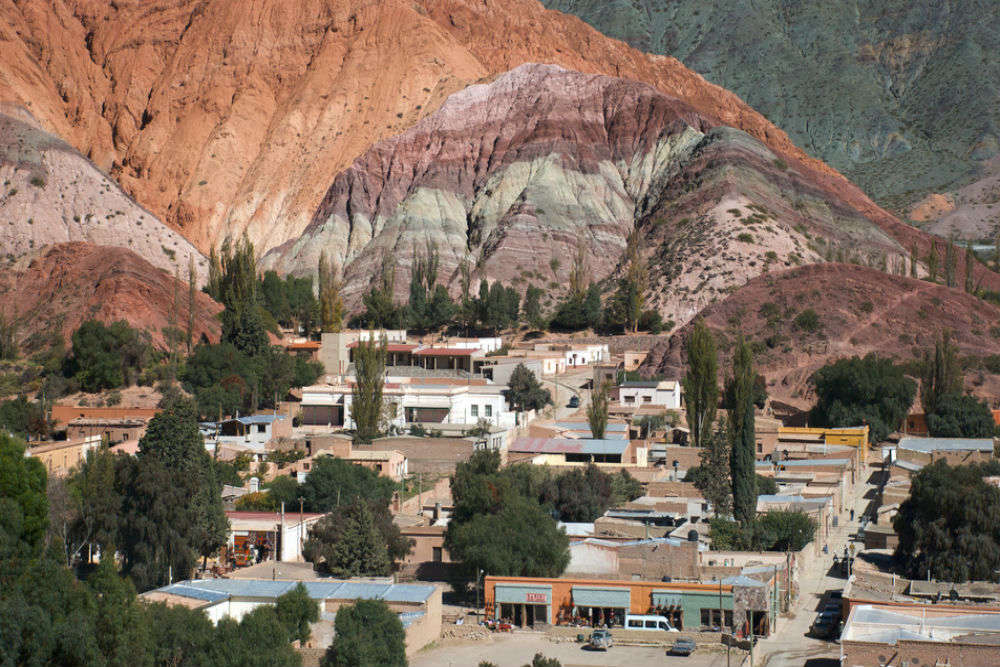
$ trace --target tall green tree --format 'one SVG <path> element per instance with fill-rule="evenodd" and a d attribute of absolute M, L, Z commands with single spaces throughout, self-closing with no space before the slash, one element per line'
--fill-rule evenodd
<path fill-rule="evenodd" d="M 235 245 L 228 239 L 223 243 L 217 266 L 214 271 L 217 275 L 209 283 L 210 295 L 225 306 L 222 316 L 222 339 L 231 343 L 244 354 L 252 358 L 266 351 L 270 346 L 264 322 L 264 311 L 258 290 L 257 261 L 254 246 L 245 234 Z"/>
<path fill-rule="evenodd" d="M 933 414 L 937 409 L 939 399 L 948 394 L 961 394 L 963 386 L 962 372 L 958 360 L 957 349 L 951 339 L 951 331 L 944 330 L 936 341 L 933 351 L 925 351 L 923 361 L 923 371 L 921 377 L 921 400 L 925 414 Z"/>
<path fill-rule="evenodd" d="M 360 442 L 370 443 L 384 431 L 385 411 L 383 396 L 386 360 L 386 342 L 384 337 L 378 341 L 371 339 L 359 342 L 354 352 L 355 382 L 352 393 L 351 418 L 354 422 L 356 437 Z"/>
<path fill-rule="evenodd" d="M 407 661 L 405 651 L 405 632 L 399 617 L 382 600 L 359 600 L 353 604 L 342 606 L 338 611 L 335 623 L 335 638 L 321 661 L 321 667 L 406 667 Z"/>
<path fill-rule="evenodd" d="M 543 293 L 542 289 L 534 285 L 530 285 L 526 291 L 523 306 L 523 315 L 525 320 L 532 329 L 545 329 L 545 322 L 542 311 L 541 300 Z"/>
<path fill-rule="evenodd" d="M 685 481 L 693 482 L 713 507 L 716 515 L 723 517 L 730 516 L 732 512 L 731 453 L 731 438 L 727 423 L 722 423 L 704 442 L 699 452 L 700 466 L 687 471 Z"/>
<path fill-rule="evenodd" d="M 694 447 L 702 447 L 711 435 L 718 405 L 719 395 L 716 346 L 714 338 L 702 319 L 698 318 L 685 345 L 688 366 L 688 370 L 683 381 L 687 419 Z"/>
<path fill-rule="evenodd" d="M 176 579 L 188 577 L 198 556 L 209 556 L 224 543 L 228 527 L 211 462 L 199 433 L 194 406 L 185 400 L 170 406 L 151 420 L 147 432 L 139 442 L 139 452 L 134 461 L 126 461 L 116 482 L 123 490 L 123 514 L 117 531 L 121 542 L 118 546 L 123 558 L 124 570 L 142 591 L 163 584 L 172 576 Z"/>
<path fill-rule="evenodd" d="M 325 518 L 312 530 L 305 549 L 306 557 L 318 570 L 339 578 L 347 578 L 363 576 L 386 576 L 391 574 L 393 563 L 389 556 L 388 546 L 379 530 L 373 512 L 367 502 L 354 502 L 341 509 L 335 517 L 331 515 Z"/>
<path fill-rule="evenodd" d="M 506 399 L 516 411 L 539 410 L 552 402 L 551 395 L 548 390 L 543 389 L 534 373 L 522 363 L 515 368 L 508 382 L 508 389 L 506 393 Z"/>
<path fill-rule="evenodd" d="M 305 586 L 300 581 L 294 588 L 276 599 L 275 609 L 277 616 L 288 632 L 293 641 L 299 641 L 301 647 L 311 636 L 310 624 L 318 622 L 319 618 L 319 603 L 310 597 Z"/>
<path fill-rule="evenodd" d="M 96 605 L 95 626 L 97 643 L 109 667 L 130 667 L 134 665 L 152 665 L 150 630 L 144 611 L 140 606 L 132 583 L 127 579 L 120 577 L 114 565 L 114 557 L 102 558 L 97 570 L 88 578 L 87 583 L 93 591 Z"/>
<path fill-rule="evenodd" d="M 896 562 L 906 575 L 915 579 L 934 579 L 957 582 L 974 581 L 996 581 L 1000 563 L 1000 490 L 983 479 L 985 475 L 997 475 L 1000 469 L 996 464 L 950 467 L 942 459 L 923 467 L 912 479 L 910 495 L 901 505 L 892 524 L 900 540 L 895 552 Z"/>
<path fill-rule="evenodd" d="M 989 438 L 995 436 L 996 426 L 991 412 L 985 402 L 973 396 L 954 393 L 949 393 L 938 398 L 935 411 L 927 414 L 926 417 L 929 434 L 934 437 L 971 438 Z"/>
<path fill-rule="evenodd" d="M 876 443 L 883 440 L 900 425 L 908 412 L 916 393 L 916 384 L 905 376 L 904 368 L 893 363 L 891 359 L 881 358 L 873 353 L 862 358 L 856 357 L 838 360 L 819 369 L 810 379 L 815 389 L 817 400 L 810 413 L 809 425 L 821 427 L 847 427 L 865 424 L 869 425 L 871 442 Z"/>
<path fill-rule="evenodd" d="M 0 560 L 22 551 L 37 553 L 41 548 L 48 524 L 48 502 L 46 492 L 46 471 L 39 459 L 24 456 L 25 447 L 21 442 L 0 432 L 0 530 L 5 543 L 0 543 Z"/>
<path fill-rule="evenodd" d="M 340 275 L 340 270 L 327 256 L 324 250 L 320 256 L 318 268 L 318 283 L 321 325 L 323 332 L 337 333 L 343 328 L 344 306 L 341 294 L 343 285 Z"/>
<path fill-rule="evenodd" d="M 756 375 L 753 365 L 752 353 L 748 342 L 741 338 L 736 347 L 733 363 L 733 404 L 729 410 L 729 420 L 731 444 L 730 455 L 730 476 L 733 492 L 733 515 L 741 524 L 750 526 L 756 518 L 757 495 L 756 488 L 755 453 L 756 447 L 754 405 Z"/>
<path fill-rule="evenodd" d="M 84 391 L 95 392 L 133 384 L 150 358 L 152 350 L 149 333 L 133 329 L 124 319 L 106 326 L 97 320 L 87 320 L 72 334 L 72 355 L 67 361 L 64 371 L 67 375 L 75 377 Z"/>
<path fill-rule="evenodd" d="M 391 480 L 370 469 L 353 464 L 341 458 L 330 456 L 322 456 L 315 459 L 309 474 L 299 490 L 299 494 L 304 500 L 304 506 L 307 511 L 328 513 L 359 500 L 377 501 L 382 504 L 388 505 L 394 490 L 394 485 Z"/>
<path fill-rule="evenodd" d="M 608 420 L 609 408 L 608 385 L 604 382 L 600 382 L 591 392 L 591 400 L 586 410 L 587 418 L 591 431 L 592 437 L 596 439 L 603 439 L 607 425 Z"/>

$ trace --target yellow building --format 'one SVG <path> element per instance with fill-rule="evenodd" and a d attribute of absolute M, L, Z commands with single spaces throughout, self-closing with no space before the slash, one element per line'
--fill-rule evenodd
<path fill-rule="evenodd" d="M 26 454 L 40 460 L 44 466 L 49 475 L 63 476 L 84 462 L 89 451 L 97 449 L 101 444 L 101 435 L 92 435 L 84 437 L 59 441 L 29 444 Z"/>
<path fill-rule="evenodd" d="M 860 450 L 860 458 L 862 465 L 867 463 L 869 444 L 869 429 L 868 425 L 857 427 L 831 428 L 791 427 L 779 427 L 777 450 L 789 448 L 800 448 L 804 445 L 833 445 L 853 447 Z"/>

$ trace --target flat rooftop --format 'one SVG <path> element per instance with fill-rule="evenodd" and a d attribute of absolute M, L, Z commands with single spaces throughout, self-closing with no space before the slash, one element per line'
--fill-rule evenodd
<path fill-rule="evenodd" d="M 519 452 L 537 454 L 575 454 L 598 455 L 623 455 L 630 444 L 627 440 L 617 439 L 579 439 L 557 438 L 517 438 L 509 447 L 509 452 Z"/>
<path fill-rule="evenodd" d="M 918 609 L 872 605 L 859 605 L 852 609 L 841 636 L 841 642 L 851 641 L 875 643 L 894 644 L 901 640 L 919 641 L 941 643 L 967 643 L 1000 646 L 1000 613 L 956 613 L 952 609 L 941 613 L 922 608 Z"/>
<path fill-rule="evenodd" d="M 434 594 L 435 586 L 425 584 L 390 584 L 336 580 L 322 581 L 282 581 L 258 579 L 206 579 L 183 581 L 157 589 L 151 593 L 201 600 L 207 602 L 216 602 L 229 598 L 241 598 L 274 599 L 290 591 L 300 583 L 304 585 L 310 597 L 317 600 L 339 600 L 380 599 L 387 602 L 406 603 L 424 603 Z"/>
<path fill-rule="evenodd" d="M 993 440 L 989 438 L 976 439 L 972 438 L 935 438 L 905 437 L 898 442 L 898 449 L 928 453 L 938 451 L 973 451 L 992 452 L 994 448 Z"/>

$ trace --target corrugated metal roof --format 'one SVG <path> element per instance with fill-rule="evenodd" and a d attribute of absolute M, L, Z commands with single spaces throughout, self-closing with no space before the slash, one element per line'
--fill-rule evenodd
<path fill-rule="evenodd" d="M 915 472 L 920 471 L 924 466 L 920 464 L 913 462 L 896 459 L 893 461 L 893 465 L 908 471 Z"/>
<path fill-rule="evenodd" d="M 781 461 L 779 465 L 786 468 L 791 467 L 818 466 L 845 466 L 851 463 L 850 459 L 836 458 L 831 459 L 818 459 L 796 460 L 789 460 Z"/>
<path fill-rule="evenodd" d="M 311 599 L 382 599 L 388 602 L 425 602 L 434 592 L 434 586 L 422 584 L 387 584 L 333 580 L 329 581 L 302 581 Z M 223 579 L 207 579 L 181 582 L 157 590 L 167 593 L 212 601 L 233 597 L 276 598 L 294 588 L 299 582 L 289 581 Z"/>
<path fill-rule="evenodd" d="M 903 437 L 898 444 L 898 448 L 913 451 L 925 452 L 942 451 L 978 451 L 993 452 L 993 440 L 989 438 L 974 439 L 970 438 L 931 438 Z"/>
<path fill-rule="evenodd" d="M 767 586 L 764 583 L 746 576 L 739 575 L 737 576 L 724 578 L 721 584 L 726 585 L 742 587 L 746 587 L 761 588 Z"/>
<path fill-rule="evenodd" d="M 540 438 L 539 438 L 518 438 L 509 447 L 509 451 L 543 454 L 576 454 L 599 455 L 623 455 L 629 444 L 627 440 L 597 439 Z"/>
<path fill-rule="evenodd" d="M 590 431 L 590 427 L 588 422 L 575 422 L 561 421 L 554 424 L 557 428 L 567 430 L 581 430 Z M 623 432 L 627 430 L 627 424 L 613 422 L 615 423 L 607 423 L 605 430 L 607 432 Z"/>

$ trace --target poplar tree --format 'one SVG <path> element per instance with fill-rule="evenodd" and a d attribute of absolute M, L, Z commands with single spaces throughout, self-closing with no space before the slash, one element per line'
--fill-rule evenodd
<path fill-rule="evenodd" d="M 925 414 L 935 413 L 942 397 L 949 394 L 961 394 L 963 383 L 961 370 L 958 362 L 956 349 L 951 340 L 950 331 L 944 330 L 935 344 L 933 352 L 927 351 L 924 355 L 923 373 L 921 377 L 921 400 Z"/>
<path fill-rule="evenodd" d="M 587 409 L 587 417 L 593 439 L 604 439 L 608 418 L 609 409 L 608 400 L 608 387 L 606 382 L 601 382 L 591 391 L 591 402 Z"/>
<path fill-rule="evenodd" d="M 339 268 L 332 262 L 328 258 L 324 250 L 320 256 L 318 268 L 318 286 L 322 332 L 327 333 L 341 332 L 343 325 L 344 307 L 341 295 L 342 283 L 339 273 Z"/>
<path fill-rule="evenodd" d="M 352 394 L 351 416 L 355 423 L 356 438 L 359 442 L 370 443 L 381 434 L 384 417 L 384 402 L 383 397 L 387 342 L 383 337 L 377 341 L 373 339 L 359 342 L 355 350 L 355 383 Z"/>
<path fill-rule="evenodd" d="M 964 288 L 966 292 L 971 294 L 975 291 L 974 284 L 974 270 L 975 257 L 971 243 L 966 245 L 964 261 Z"/>
<path fill-rule="evenodd" d="M 188 279 L 188 314 L 186 332 L 186 342 L 187 354 L 190 355 L 193 347 L 194 332 L 196 315 L 196 305 L 197 291 L 196 268 L 195 261 L 193 256 L 189 256 Z"/>
<path fill-rule="evenodd" d="M 688 370 L 683 382 L 687 419 L 693 443 L 697 447 L 704 446 L 711 434 L 717 408 L 719 391 L 718 385 L 717 354 L 714 338 L 702 319 L 698 318 L 695 323 L 685 347 L 688 365 Z"/>
<path fill-rule="evenodd" d="M 730 474 L 733 492 L 733 502 L 734 518 L 745 527 L 752 526 L 756 518 L 757 493 L 756 484 L 755 457 L 754 388 L 756 375 L 753 368 L 752 352 L 746 340 L 741 338 L 737 345 L 733 362 L 733 403 L 730 407 L 729 414 L 731 443 L 730 464 Z"/>

